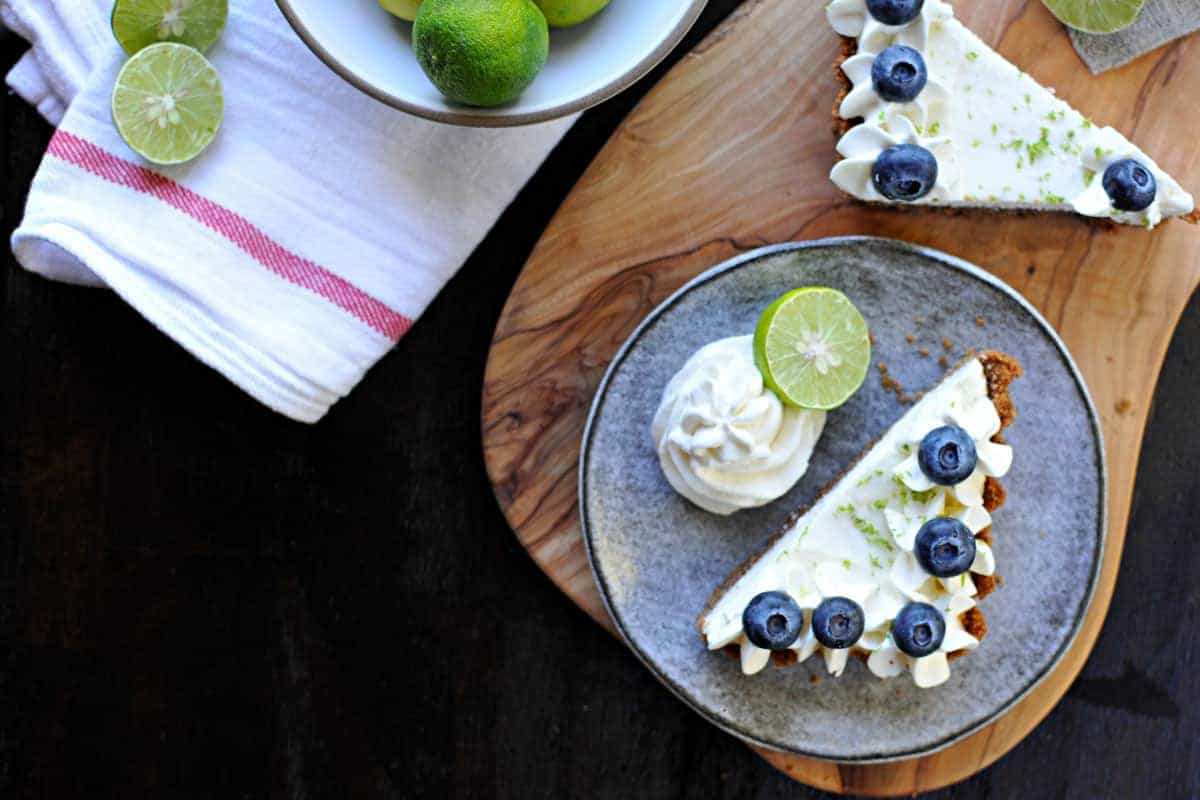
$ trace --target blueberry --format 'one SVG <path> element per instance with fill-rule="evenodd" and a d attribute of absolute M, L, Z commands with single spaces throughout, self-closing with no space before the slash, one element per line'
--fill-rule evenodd
<path fill-rule="evenodd" d="M 926 85 L 928 76 L 925 62 L 919 51 L 904 45 L 891 45 L 876 56 L 871 69 L 872 82 L 877 93 L 882 99 L 892 102 L 908 102 L 917 97 Z"/>
<path fill-rule="evenodd" d="M 923 473 L 934 483 L 947 486 L 958 484 L 970 476 L 974 470 L 977 462 L 976 449 L 973 441 L 966 431 L 956 426 L 942 426 L 928 433 L 921 442 L 918 452 L 918 462 Z"/>
<path fill-rule="evenodd" d="M 854 601 L 844 597 L 831 597 L 823 599 L 813 612 L 812 618 L 813 634 L 820 644 L 831 649 L 845 649 L 856 643 L 862 635 L 864 628 L 864 613 L 861 607 Z"/>
<path fill-rule="evenodd" d="M 750 642 L 758 647 L 770 650 L 782 650 L 791 646 L 799 636 L 803 626 L 803 611 L 799 606 L 786 592 L 770 591 L 755 596 L 747 606 L 743 614 L 743 628 Z"/>
<path fill-rule="evenodd" d="M 960 575 L 968 571 L 974 560 L 976 553 L 975 537 L 962 521 L 949 517 L 936 517 L 924 523 L 919 530 L 915 539 L 914 554 L 925 571 L 937 577 L 948 578 Z"/>
<path fill-rule="evenodd" d="M 924 0 L 867 0 L 867 7 L 871 16 L 882 24 L 893 26 L 903 25 L 909 23 L 919 15 L 922 9 Z"/>
<path fill-rule="evenodd" d="M 930 151 L 918 145 L 902 144 L 888 147 L 877 158 L 873 166 L 872 177 L 875 188 L 885 197 L 892 200 L 911 202 L 920 199 L 931 191 L 937 180 L 938 168 L 936 159 Z"/>
<path fill-rule="evenodd" d="M 898 648 L 908 655 L 919 658 L 937 651 L 945 637 L 945 621 L 941 613 L 932 605 L 920 602 L 911 602 L 904 606 L 894 619 L 892 630 L 892 638 Z"/>
<path fill-rule="evenodd" d="M 1155 178 L 1149 169 L 1135 159 L 1124 159 L 1111 163 L 1103 173 L 1102 185 L 1114 208 L 1124 211 L 1141 211 L 1148 207 L 1155 200 L 1157 188 Z"/>

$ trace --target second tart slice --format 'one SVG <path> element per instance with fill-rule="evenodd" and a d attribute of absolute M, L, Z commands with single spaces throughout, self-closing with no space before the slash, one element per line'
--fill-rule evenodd
<path fill-rule="evenodd" d="M 863 201 L 1014 211 L 1065 211 L 1153 229 L 1163 218 L 1182 217 L 1195 221 L 1193 198 L 1140 148 L 1113 128 L 1097 125 L 991 48 L 955 18 L 952 7 L 942 0 L 831 0 L 826 9 L 829 24 L 844 38 L 839 67 L 845 90 L 836 110 L 842 134 L 836 148 L 843 159 L 834 166 L 830 178 L 839 188 Z"/>

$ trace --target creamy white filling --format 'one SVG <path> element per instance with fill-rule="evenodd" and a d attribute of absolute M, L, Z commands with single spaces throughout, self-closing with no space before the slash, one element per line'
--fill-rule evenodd
<path fill-rule="evenodd" d="M 946 653 L 976 647 L 977 641 L 963 629 L 962 614 L 975 605 L 976 587 L 970 573 L 944 580 L 927 574 L 911 552 L 916 533 L 924 522 L 936 516 L 955 516 L 975 534 L 992 524 L 983 502 L 984 479 L 1005 475 L 1011 464 L 1011 448 L 990 440 L 1000 429 L 1000 418 L 990 398 L 982 363 L 972 358 L 921 399 L 724 594 L 702 621 L 701 629 L 710 650 L 739 643 L 743 669 L 748 675 L 765 667 L 770 653 L 751 644 L 743 635 L 742 613 L 752 598 L 765 591 L 787 591 L 806 612 L 803 632 L 792 648 L 801 660 L 822 649 L 829 672 L 840 675 L 850 651 L 829 651 L 819 645 L 811 633 L 811 611 L 824 597 L 847 596 L 862 605 L 866 619 L 864 635 L 852 649 L 873 655 L 867 666 L 881 678 L 909 671 L 919 686 L 937 685 L 949 676 Z M 960 425 L 973 438 L 979 455 L 976 471 L 958 486 L 934 486 L 915 464 L 918 445 L 929 431 L 946 424 Z M 914 600 L 934 604 L 946 616 L 947 634 L 941 652 L 915 660 L 897 651 L 890 637 L 891 621 L 905 604 Z M 986 543 L 977 540 L 977 556 L 969 572 L 988 576 L 995 572 L 994 553 Z"/>
<path fill-rule="evenodd" d="M 786 407 L 765 384 L 754 362 L 752 335 L 718 340 L 697 351 L 667 385 L 652 424 L 651 437 L 667 480 L 676 491 L 706 511 L 726 515 L 741 509 L 764 505 L 784 495 L 805 473 L 813 449 L 823 429 L 826 413 Z"/>
<path fill-rule="evenodd" d="M 832 0 L 826 14 L 836 32 L 857 38 L 860 53 L 844 62 L 843 70 L 854 86 L 839 111 L 844 119 L 863 117 L 864 123 L 850 130 L 838 145 L 845 159 L 836 165 L 830 179 L 844 191 L 867 202 L 891 202 L 875 191 L 870 174 L 876 157 L 889 145 L 905 141 L 931 148 L 939 163 L 939 186 L 916 203 L 952 206 L 1069 211 L 1152 228 L 1164 218 L 1191 213 L 1194 200 L 1148 156 L 1113 128 L 1099 128 L 996 52 L 953 17 L 952 9 L 940 0 L 927 0 L 920 16 L 906 26 L 888 27 L 877 22 L 867 13 L 865 0 Z M 870 68 L 876 53 L 896 42 L 920 50 L 930 73 L 927 87 L 913 103 L 884 103 L 871 85 Z M 1121 158 L 1135 158 L 1154 174 L 1158 189 L 1155 201 L 1142 212 L 1121 212 L 1114 209 L 1099 180 L 1105 168 Z"/>

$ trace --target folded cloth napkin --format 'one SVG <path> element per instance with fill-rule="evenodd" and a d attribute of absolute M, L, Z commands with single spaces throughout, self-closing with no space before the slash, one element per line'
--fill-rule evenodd
<path fill-rule="evenodd" d="M 22 267 L 54 279 L 112 288 L 167 335 L 269 407 L 305 423 L 318 420 L 398 341 L 474 248 L 570 125 L 573 118 L 520 129 L 470 129 L 431 123 L 385 107 L 344 84 L 299 42 L 272 0 L 235 0 L 226 33 L 208 55 L 222 77 L 226 101 L 225 124 L 211 148 L 189 165 L 152 169 L 125 146 L 111 123 L 109 102 L 116 75 L 125 58 L 107 26 L 112 0 L 0 0 L 0 18 L 33 46 L 8 77 L 11 87 L 59 126 L 30 190 L 24 219 L 12 237 L 13 250 Z"/>
<path fill-rule="evenodd" d="M 1094 35 L 1071 30 L 1071 37 L 1076 50 L 1092 72 L 1097 74 L 1123 65 L 1168 42 L 1200 29 L 1200 0 L 1147 0 L 1141 15 L 1130 27 L 1112 34 Z"/>

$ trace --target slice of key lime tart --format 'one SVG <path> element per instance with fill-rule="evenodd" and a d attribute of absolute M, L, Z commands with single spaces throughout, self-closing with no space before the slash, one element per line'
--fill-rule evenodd
<path fill-rule="evenodd" d="M 808 508 L 795 512 L 764 551 L 744 562 L 713 594 L 696 625 L 708 649 L 735 652 L 745 673 L 755 674 L 773 660 L 778 667 L 802 661 L 820 651 L 830 674 L 841 675 L 851 655 L 859 656 L 873 674 L 884 679 L 908 672 L 919 687 L 937 686 L 949 678 L 951 660 L 976 648 L 987 629 L 976 603 L 994 589 L 996 565 L 991 543 L 992 514 L 1005 499 L 998 479 L 1008 472 L 1014 453 L 999 435 L 1016 418 L 1008 384 L 1021 373 L 1017 362 L 1003 353 L 989 352 L 965 360 L 919 400 Z"/>
<path fill-rule="evenodd" d="M 839 59 L 843 90 L 835 111 L 841 135 L 836 148 L 842 159 L 833 168 L 830 179 L 845 192 L 866 202 L 1012 211 L 1063 211 L 1151 229 L 1170 216 L 1197 221 L 1192 196 L 1145 152 L 1115 129 L 1096 124 L 994 50 L 956 19 L 950 5 L 942 0 L 831 0 L 826 9 L 829 24 L 844 38 Z"/>

